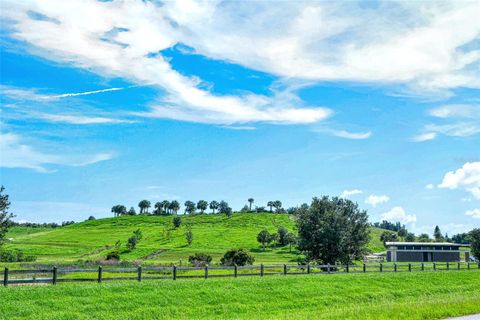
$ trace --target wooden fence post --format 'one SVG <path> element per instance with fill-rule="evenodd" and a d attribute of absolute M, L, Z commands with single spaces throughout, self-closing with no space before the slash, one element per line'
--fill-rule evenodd
<path fill-rule="evenodd" d="M 397 272 L 397 265 L 398 264 L 394 263 L 394 272 Z"/>
<path fill-rule="evenodd" d="M 461 265 L 460 262 L 458 262 L 457 267 L 458 271 L 459 270 L 461 269 Z"/>
<path fill-rule="evenodd" d="M 308 263 L 307 266 L 307 274 L 310 274 L 311 272 L 310 263 Z"/>
<path fill-rule="evenodd" d="M 285 263 L 283 266 L 283 271 L 284 275 L 287 275 L 287 266 Z"/>
<path fill-rule="evenodd" d="M 56 285 L 57 279 L 57 268 L 58 267 L 54 266 L 52 272 L 53 273 L 52 278 L 52 284 L 55 285 Z"/>
<path fill-rule="evenodd" d="M 9 269 L 8 267 L 5 267 L 4 274 L 4 279 L 3 283 L 5 287 L 6 286 L 8 285 Z"/>
<path fill-rule="evenodd" d="M 425 270 L 424 265 L 424 264 L 422 261 L 421 266 L 421 270 L 424 271 Z"/>
<path fill-rule="evenodd" d="M 349 273 L 349 265 L 347 262 L 346 267 L 346 272 Z"/>
<path fill-rule="evenodd" d="M 263 277 L 264 275 L 264 266 L 265 265 L 261 264 L 260 269 L 260 276 Z"/>
<path fill-rule="evenodd" d="M 383 272 L 383 265 L 384 264 L 380 263 L 380 272 Z"/>
<path fill-rule="evenodd" d="M 449 270 L 450 269 L 449 262 L 447 262 L 446 265 L 446 270 Z"/>
<path fill-rule="evenodd" d="M 99 266 L 98 269 L 98 280 L 97 278 L 98 283 L 101 283 L 102 281 L 102 266 Z"/>
<path fill-rule="evenodd" d="M 177 276 L 177 268 L 175 264 L 173 267 L 173 280 L 176 280 Z"/>
<path fill-rule="evenodd" d="M 436 271 L 436 264 L 434 261 L 433 266 L 433 270 Z"/>
<path fill-rule="evenodd" d="M 236 278 L 238 275 L 238 268 L 236 264 L 234 264 L 234 277 Z"/>
<path fill-rule="evenodd" d="M 411 263 L 409 263 L 408 268 L 409 268 L 409 272 L 413 271 L 412 270 L 412 267 Z"/>
<path fill-rule="evenodd" d="M 142 268 L 140 265 L 137 269 L 137 279 L 140 283 L 142 280 Z"/>
<path fill-rule="evenodd" d="M 204 276 L 206 280 L 208 277 L 208 265 L 206 265 L 205 268 L 205 275 Z"/>
<path fill-rule="evenodd" d="M 480 269 L 480 261 L 477 265 L 478 269 Z"/>
<path fill-rule="evenodd" d="M 366 270 L 366 265 L 367 264 L 363 263 L 363 271 L 365 274 Z"/>
<path fill-rule="evenodd" d="M 467 262 L 467 270 L 470 270 L 470 262 Z"/>
<path fill-rule="evenodd" d="M 328 262 L 327 267 L 327 273 L 330 274 L 330 265 Z"/>

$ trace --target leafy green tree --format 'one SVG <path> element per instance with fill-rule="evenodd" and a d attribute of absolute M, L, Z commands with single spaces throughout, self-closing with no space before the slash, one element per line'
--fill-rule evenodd
<path fill-rule="evenodd" d="M 89 221 L 95 220 L 97 219 L 93 216 L 88 216 L 90 217 L 86 220 Z"/>
<path fill-rule="evenodd" d="M 278 233 L 272 233 L 274 234 L 270 234 L 270 242 L 273 242 L 273 247 L 275 248 L 277 245 L 279 238 L 279 237 Z"/>
<path fill-rule="evenodd" d="M 154 204 L 154 208 L 155 208 L 153 212 L 154 215 L 161 215 L 163 212 L 163 204 L 161 202 L 157 202 Z"/>
<path fill-rule="evenodd" d="M 135 249 L 138 243 L 142 238 L 143 237 L 142 233 L 140 229 L 138 229 L 134 231 L 132 236 L 127 240 L 127 247 L 129 251 L 131 251 Z"/>
<path fill-rule="evenodd" d="M 219 207 L 219 203 L 218 202 L 214 200 L 215 201 L 211 201 L 209 207 L 212 211 L 213 214 L 215 214 L 215 209 L 216 211 Z"/>
<path fill-rule="evenodd" d="M 208 207 L 209 204 L 208 201 L 204 200 L 199 200 L 201 201 L 198 201 L 197 205 L 197 209 L 203 214 Z"/>
<path fill-rule="evenodd" d="M 240 211 L 241 213 L 245 213 L 249 212 L 249 207 L 246 205 L 244 205 Z"/>
<path fill-rule="evenodd" d="M 190 201 L 186 201 L 184 204 L 185 208 L 185 213 L 191 214 L 195 213 L 196 206 L 194 202 Z"/>
<path fill-rule="evenodd" d="M 229 218 L 232 215 L 233 211 L 231 207 L 229 207 L 228 203 L 225 201 L 221 201 L 219 204 L 219 209 L 218 207 L 219 213 L 227 215 Z"/>
<path fill-rule="evenodd" d="M 120 215 L 125 215 L 127 212 L 127 210 L 125 206 L 123 205 L 116 205 L 112 207 L 111 212 L 113 212 L 115 217 L 122 216 Z"/>
<path fill-rule="evenodd" d="M 280 246 L 284 246 L 288 244 L 286 237 L 288 233 L 288 231 L 285 227 L 281 226 L 282 227 L 279 227 L 277 232 L 279 237 L 279 238 L 278 242 Z"/>
<path fill-rule="evenodd" d="M 361 259 L 366 253 L 369 240 L 369 225 L 367 211 L 359 209 L 357 204 L 347 199 L 341 199 L 337 197 L 330 198 L 326 196 L 319 198 L 313 198 L 310 208 L 304 209 L 299 209 L 297 222 L 298 226 L 299 240 L 299 249 L 302 250 L 309 259 L 320 262 L 324 264 L 328 263 L 334 264 L 338 261 L 345 264 L 350 262 L 354 259 Z"/>
<path fill-rule="evenodd" d="M 169 205 L 169 209 L 170 209 L 172 213 L 177 214 L 177 213 L 180 208 L 180 204 L 177 200 L 173 200 Z"/>
<path fill-rule="evenodd" d="M 233 249 L 228 251 L 227 251 L 221 259 L 221 264 L 227 266 L 231 266 L 235 265 L 240 266 L 251 265 L 254 263 L 255 259 L 247 250 L 243 249 Z"/>
<path fill-rule="evenodd" d="M 404 239 L 407 236 L 408 232 L 406 228 L 404 227 L 403 227 L 398 231 L 397 235 L 398 233 L 398 237 L 400 237 L 400 239 Z"/>
<path fill-rule="evenodd" d="M 430 242 L 431 240 L 428 234 L 424 233 L 423 233 L 419 235 L 417 239 L 420 242 Z"/>
<path fill-rule="evenodd" d="M 261 231 L 260 231 L 258 235 L 257 236 L 257 241 L 262 244 L 263 250 L 264 252 L 267 244 L 271 242 L 271 236 L 269 232 L 265 229 Z"/>
<path fill-rule="evenodd" d="M 274 201 L 268 201 L 267 206 L 270 207 L 270 212 L 273 212 Z"/>
<path fill-rule="evenodd" d="M 275 208 L 276 212 L 281 212 L 282 208 L 282 202 L 278 200 L 277 200 L 273 202 L 273 207 Z"/>
<path fill-rule="evenodd" d="M 470 243 L 470 247 L 472 255 L 478 260 L 480 260 L 480 228 L 476 228 L 471 231 L 468 234 L 469 239 Z"/>
<path fill-rule="evenodd" d="M 285 236 L 285 240 L 286 242 L 289 246 L 289 251 L 291 254 L 292 250 L 292 245 L 295 245 L 297 242 L 297 238 L 293 233 L 289 233 Z"/>
<path fill-rule="evenodd" d="M 188 261 L 195 267 L 202 267 L 207 265 L 211 263 L 212 259 L 213 258 L 209 255 L 205 253 L 196 253 L 193 255 L 189 256 Z"/>
<path fill-rule="evenodd" d="M 192 244 L 193 240 L 193 233 L 189 227 L 185 233 L 186 240 L 189 246 Z"/>
<path fill-rule="evenodd" d="M 11 219 L 15 216 L 11 213 L 9 211 L 10 203 L 8 194 L 4 194 L 4 190 L 5 190 L 4 186 L 1 186 L 0 189 L 0 247 L 2 246 L 5 241 L 6 235 L 9 228 L 11 227 L 12 223 Z"/>
<path fill-rule="evenodd" d="M 180 226 L 182 222 L 182 220 L 180 216 L 175 216 L 173 219 L 173 224 L 175 228 L 181 227 Z"/>
<path fill-rule="evenodd" d="M 391 231 L 385 231 L 380 235 L 380 239 L 383 243 L 385 247 L 386 246 L 386 242 L 396 242 L 398 241 L 398 237 L 396 233 Z"/>
<path fill-rule="evenodd" d="M 136 215 L 136 211 L 135 211 L 134 207 L 130 207 L 129 211 L 126 213 L 129 215 Z"/>
<path fill-rule="evenodd" d="M 152 207 L 150 201 L 146 200 L 141 200 L 138 205 L 140 209 L 140 214 L 144 214 L 144 213 L 148 214 L 148 208 Z"/>
<path fill-rule="evenodd" d="M 438 225 L 437 225 L 434 230 L 434 235 L 433 233 L 435 241 L 440 242 L 444 240 L 443 236 Z"/>
<path fill-rule="evenodd" d="M 265 207 L 262 206 L 258 207 L 258 205 L 255 209 L 255 210 L 257 213 L 261 213 L 266 211 Z"/>
<path fill-rule="evenodd" d="M 248 200 L 249 204 L 249 209 L 250 213 L 252 210 L 252 206 L 254 202 L 254 199 L 253 198 L 249 198 Z"/>
<path fill-rule="evenodd" d="M 163 212 L 168 213 L 169 213 L 169 208 L 170 202 L 167 200 L 163 200 L 161 203 L 163 211 Z"/>
<path fill-rule="evenodd" d="M 405 241 L 408 242 L 415 242 L 415 234 L 413 233 L 407 233 L 407 235 L 405 237 Z"/>

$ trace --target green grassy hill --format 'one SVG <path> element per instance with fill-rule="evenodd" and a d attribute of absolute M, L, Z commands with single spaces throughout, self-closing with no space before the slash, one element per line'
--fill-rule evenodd
<path fill-rule="evenodd" d="M 274 233 L 281 225 L 291 231 L 295 231 L 295 222 L 292 217 L 286 214 L 254 213 L 236 213 L 230 219 L 223 215 L 204 215 L 182 216 L 182 224 L 180 228 L 174 230 L 172 222 L 173 216 L 125 216 L 117 218 L 108 218 L 89 221 L 54 229 L 46 228 L 32 228 L 18 227 L 12 228 L 7 237 L 11 239 L 6 247 L 22 249 L 26 254 L 38 256 L 37 263 L 60 264 L 64 263 L 68 264 L 86 261 L 95 261 L 104 257 L 117 240 L 122 241 L 121 258 L 125 261 L 140 261 L 144 264 L 184 264 L 188 262 L 188 257 L 195 252 L 205 252 L 213 256 L 213 263 L 218 263 L 222 255 L 228 250 L 234 248 L 246 248 L 256 257 L 256 263 L 290 263 L 302 255 L 294 249 L 290 254 L 288 247 L 268 248 L 263 252 L 260 245 L 256 240 L 256 236 L 263 228 Z M 137 228 L 143 232 L 143 238 L 133 252 L 126 252 L 125 245 L 128 239 Z M 372 228 L 369 248 L 373 252 L 383 251 L 383 244 L 378 240 L 382 229 Z M 193 243 L 188 247 L 185 237 L 187 224 L 193 233 Z"/>

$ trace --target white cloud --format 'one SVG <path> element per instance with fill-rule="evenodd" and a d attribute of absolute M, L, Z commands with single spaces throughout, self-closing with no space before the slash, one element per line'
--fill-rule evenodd
<path fill-rule="evenodd" d="M 353 189 L 351 190 L 344 190 L 340 195 L 341 198 L 347 198 L 354 195 L 361 194 L 364 192 L 358 189 Z"/>
<path fill-rule="evenodd" d="M 428 132 L 430 133 L 426 133 L 415 136 L 412 140 L 416 142 L 421 142 L 433 140 L 437 137 L 437 133 L 433 132 Z"/>
<path fill-rule="evenodd" d="M 365 203 L 372 205 L 374 207 L 375 207 L 379 204 L 385 203 L 389 201 L 390 199 L 388 196 L 384 195 L 370 195 L 365 199 Z"/>
<path fill-rule="evenodd" d="M 103 161 L 109 160 L 113 158 L 113 154 L 109 153 L 101 153 L 90 155 L 61 155 L 49 153 L 45 153 L 37 150 L 29 145 L 25 144 L 22 137 L 16 134 L 10 133 L 0 133 L 0 148 L 1 152 L 0 157 L 0 167 L 9 168 L 26 168 L 35 170 L 39 172 L 51 172 L 52 170 L 48 169 L 48 166 L 53 165 L 76 166 L 84 166 Z"/>
<path fill-rule="evenodd" d="M 434 184 L 427 184 L 425 187 L 426 189 L 431 190 L 435 188 Z"/>
<path fill-rule="evenodd" d="M 441 184 L 438 185 L 439 188 L 443 188 L 454 189 L 461 188 L 472 194 L 475 198 L 480 199 L 480 162 L 467 162 L 460 168 L 454 171 L 450 171 L 445 174 Z"/>
<path fill-rule="evenodd" d="M 186 76 L 174 70 L 161 51 L 180 43 L 189 47 L 188 51 L 276 75 L 288 86 L 293 82 L 344 81 L 398 85 L 409 90 L 434 94 L 459 87 L 480 88 L 480 81 L 476 67 L 480 60 L 480 52 L 474 45 L 480 30 L 478 19 L 480 9 L 475 1 L 444 2 L 398 2 L 388 5 L 366 6 L 359 2 L 278 2 L 273 5 L 269 2 L 186 2 L 169 1 L 161 3 L 142 1 L 56 1 L 40 0 L 27 2 L 5 1 L 1 15 L 6 21 L 13 37 L 34 47 L 30 51 L 51 60 L 67 63 L 110 77 L 121 77 L 136 84 L 151 83 L 158 91 L 160 96 L 157 102 L 151 104 L 149 111 L 137 115 L 221 124 L 245 123 L 257 121 L 275 123 L 313 123 L 328 118 L 332 112 L 327 108 L 315 106 L 304 106 L 293 89 L 275 92 L 271 95 L 242 94 L 218 95 L 202 87 L 200 78 Z M 346 137 L 366 138 L 368 133 L 350 135 L 339 132 Z M 47 18 L 40 19 L 30 12 L 37 13 Z"/>
<path fill-rule="evenodd" d="M 384 220 L 395 222 L 400 222 L 404 224 L 415 223 L 417 218 L 416 219 L 416 215 L 411 215 L 407 214 L 403 208 L 399 206 L 395 207 L 394 206 L 391 210 L 386 212 L 381 215 L 381 219 Z"/>
<path fill-rule="evenodd" d="M 480 105 L 462 104 L 455 104 L 451 105 L 446 105 L 429 110 L 429 115 L 440 118 L 480 118 Z"/>
<path fill-rule="evenodd" d="M 343 138 L 350 139 L 358 140 L 367 139 L 371 136 L 371 132 L 359 132 L 357 133 L 351 132 L 344 130 L 332 130 L 331 133 L 335 136 Z"/>
<path fill-rule="evenodd" d="M 473 218 L 480 219 L 480 209 L 476 208 L 476 209 L 466 211 L 465 214 L 465 215 L 469 216 Z"/>
<path fill-rule="evenodd" d="M 119 119 L 104 117 L 91 116 L 79 115 L 69 115 L 53 114 L 40 113 L 36 114 L 30 114 L 30 115 L 40 119 L 46 120 L 50 122 L 59 123 L 63 123 L 80 125 L 97 124 L 103 124 L 126 123 L 133 123 L 134 121 Z"/>

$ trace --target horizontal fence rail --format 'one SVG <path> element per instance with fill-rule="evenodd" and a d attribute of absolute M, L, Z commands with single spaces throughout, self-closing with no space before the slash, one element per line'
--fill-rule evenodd
<path fill-rule="evenodd" d="M 129 280 L 141 281 L 146 280 L 161 279 L 210 278 L 231 277 L 285 275 L 316 274 L 361 273 L 384 272 L 415 272 L 438 271 L 480 270 L 480 263 L 451 262 L 441 263 L 397 263 L 353 264 L 317 265 L 313 264 L 299 265 L 281 265 L 227 266 L 179 267 L 175 266 L 169 267 L 145 267 L 127 268 L 99 267 L 95 269 L 82 269 L 60 268 L 54 267 L 50 269 L 15 270 L 4 269 L 2 282 L 5 287 L 11 284 L 54 284 L 65 282 L 95 282 Z"/>

